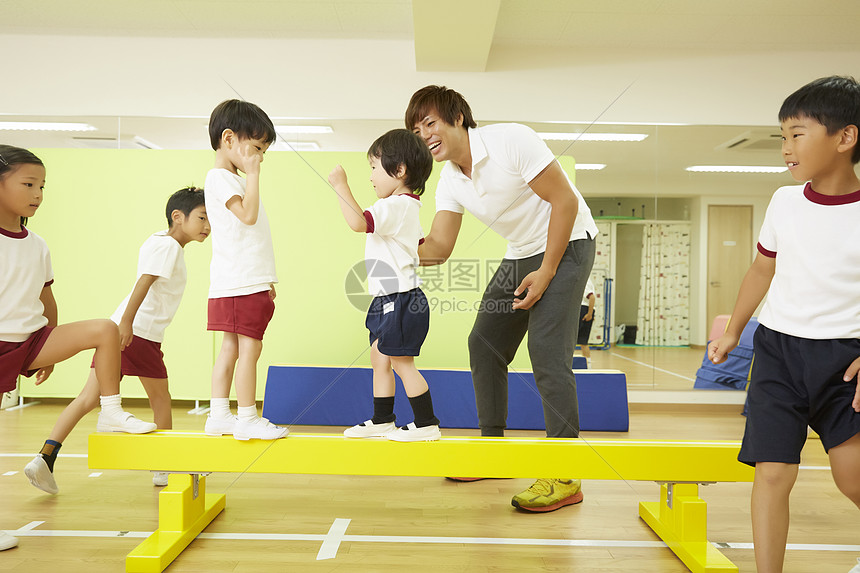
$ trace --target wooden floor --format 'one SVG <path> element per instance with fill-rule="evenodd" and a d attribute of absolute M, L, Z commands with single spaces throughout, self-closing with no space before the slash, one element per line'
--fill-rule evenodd
<path fill-rule="evenodd" d="M 657 499 L 658 485 L 645 482 L 589 481 L 584 484 L 585 502 L 544 515 L 521 514 L 510 507 L 510 497 L 530 484 L 529 480 L 490 480 L 472 483 L 456 483 L 436 478 L 388 478 L 333 476 L 212 474 L 208 490 L 227 493 L 227 508 L 169 568 L 168 572 L 440 572 L 494 573 L 544 571 L 672 573 L 687 570 L 638 517 L 638 501 Z M 156 527 L 157 491 L 146 472 L 112 471 L 93 476 L 86 462 L 86 435 L 96 427 L 92 413 L 65 444 L 55 471 L 61 494 L 52 497 L 30 486 L 21 470 L 39 447 L 63 406 L 53 403 L 0 413 L 0 490 L 3 494 L 0 529 L 33 528 L 29 533 L 19 533 L 20 547 L 0 553 L 0 571 L 68 573 L 123 572 L 125 555 Z M 793 523 L 789 543 L 809 545 L 788 551 L 786 573 L 846 573 L 860 555 L 860 512 L 834 488 L 819 441 L 808 441 L 799 478 L 793 494 Z M 681 411 L 642 407 L 632 413 L 629 434 L 585 432 L 583 438 L 740 439 L 744 420 L 733 406 Z M 730 546 L 723 552 L 744 571 L 754 571 L 748 508 L 751 484 L 715 484 L 701 489 L 709 508 L 709 539 Z M 174 415 L 176 430 L 202 431 L 203 419 L 176 407 Z M 337 519 L 350 520 L 338 546 L 322 543 Z M 294 431 L 341 431 L 337 428 L 298 428 Z M 445 429 L 446 435 L 470 434 L 474 431 Z M 146 408 L 132 407 L 136 414 L 149 418 Z M 514 435 L 540 435 L 533 432 L 510 432 Z M 318 560 L 328 550 L 332 558 Z"/>
<path fill-rule="evenodd" d="M 629 390 L 646 390 L 650 389 L 666 391 L 692 390 L 696 377 L 696 373 L 702 362 L 705 351 L 705 347 L 660 347 L 612 346 L 605 350 L 591 350 L 592 363 L 591 369 L 615 369 L 625 372 Z"/>

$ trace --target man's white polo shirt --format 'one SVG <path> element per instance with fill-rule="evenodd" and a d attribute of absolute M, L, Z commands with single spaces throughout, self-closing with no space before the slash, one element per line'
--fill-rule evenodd
<path fill-rule="evenodd" d="M 467 210 L 495 232 L 508 241 L 508 248 L 504 258 L 521 259 L 545 252 L 551 205 L 542 199 L 529 187 L 529 183 L 556 159 L 547 146 L 533 130 L 520 124 L 495 124 L 468 130 L 472 161 L 472 178 L 466 177 L 455 163 L 448 161 L 443 168 L 436 191 L 436 209 L 462 213 Z M 571 240 L 597 237 L 598 231 L 587 205 L 575 186 L 570 183 L 580 205 L 571 234 Z"/>

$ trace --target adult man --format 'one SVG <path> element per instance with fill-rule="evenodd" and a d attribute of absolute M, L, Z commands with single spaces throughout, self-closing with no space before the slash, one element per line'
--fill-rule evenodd
<path fill-rule="evenodd" d="M 406 126 L 424 138 L 436 162 L 446 161 L 436 192 L 437 211 L 431 229 L 418 251 L 422 265 L 440 264 L 451 256 L 465 209 L 508 241 L 507 254 L 487 287 L 469 339 L 470 363 L 482 436 L 503 436 L 507 413 L 507 369 L 525 335 L 529 333 L 528 349 L 537 385 L 542 398 L 548 437 L 578 437 L 579 423 L 575 380 L 571 366 L 579 319 L 579 304 L 594 260 L 594 238 L 598 232 L 585 201 L 571 183 L 545 143 L 530 128 L 517 124 L 498 124 L 478 128 L 465 99 L 456 91 L 440 86 L 426 86 L 412 96 L 405 116 Z M 530 488 L 511 499 L 514 506 L 524 510 L 546 512 L 583 500 L 579 479 L 538 479 Z"/>

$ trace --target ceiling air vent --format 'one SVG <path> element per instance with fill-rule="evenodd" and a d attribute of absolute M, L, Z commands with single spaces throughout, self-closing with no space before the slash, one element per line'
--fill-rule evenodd
<path fill-rule="evenodd" d="M 782 141 L 781 133 L 770 130 L 762 130 L 749 130 L 715 147 L 715 150 L 752 150 L 777 151 L 781 149 Z"/>
<path fill-rule="evenodd" d="M 162 148 L 138 136 L 129 137 L 125 136 L 120 137 L 119 141 L 114 137 L 90 137 L 83 136 L 71 138 L 76 147 L 94 149 L 160 149 Z"/>

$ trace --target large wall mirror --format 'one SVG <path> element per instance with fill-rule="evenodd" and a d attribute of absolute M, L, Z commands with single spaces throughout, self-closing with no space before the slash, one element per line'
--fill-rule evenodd
<path fill-rule="evenodd" d="M 738 287 L 752 258 L 757 235 L 770 195 L 778 186 L 791 183 L 779 157 L 781 141 L 777 128 L 759 126 L 548 124 L 524 122 L 542 135 L 567 171 L 571 172 L 599 227 L 598 251 L 592 275 L 596 295 L 595 318 L 590 341 L 593 368 L 626 371 L 630 391 L 694 392 L 697 370 L 701 366 L 706 344 L 721 315 L 730 314 Z M 80 116 L 68 117 L 6 116 L 2 122 L 62 122 L 87 131 L 18 129 L 0 131 L 2 142 L 30 148 L 75 150 L 79 153 L 135 150 L 136 157 L 158 157 L 159 153 L 199 151 L 207 162 L 206 117 L 176 118 Z M 364 152 L 368 143 L 383 131 L 401 126 L 399 119 L 321 121 L 276 119 L 276 124 L 287 126 L 272 149 L 283 157 L 293 155 L 312 178 L 325 178 L 325 164 L 338 160 L 338 154 Z M 713 393 L 701 393 L 690 401 L 710 400 Z M 461 316 L 461 330 L 469 327 L 471 316 Z M 334 211 L 326 221 L 337 225 Z M 432 212 L 432 186 L 427 209 Z"/>

